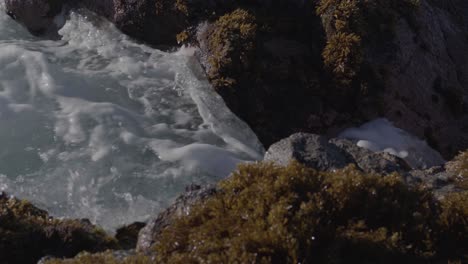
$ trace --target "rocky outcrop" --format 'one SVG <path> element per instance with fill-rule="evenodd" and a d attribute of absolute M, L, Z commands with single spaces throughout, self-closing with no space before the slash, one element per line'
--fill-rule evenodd
<path fill-rule="evenodd" d="M 159 214 L 154 218 L 149 220 L 145 227 L 140 231 L 136 248 L 137 252 L 147 252 L 155 242 L 160 233 L 178 217 L 189 214 L 192 206 L 215 194 L 216 192 L 216 187 L 212 186 L 201 187 L 201 186 L 194 185 L 187 188 L 185 193 L 178 197 L 174 203 L 168 208 Z"/>
<path fill-rule="evenodd" d="M 345 128 L 358 125 L 378 117 L 385 117 L 398 126 L 427 141 L 448 160 L 459 151 L 468 148 L 468 56 L 464 50 L 468 49 L 466 38 L 468 31 L 468 4 L 461 0 L 439 1 L 428 0 L 414 1 L 347 1 L 345 5 L 339 0 L 295 1 L 259 1 L 141 0 L 127 1 L 107 0 L 101 1 L 81 0 L 69 1 L 65 5 L 81 5 L 107 18 L 128 35 L 155 45 L 173 46 L 178 43 L 188 43 L 199 47 L 197 56 L 214 88 L 236 114 L 249 124 L 266 147 L 279 140 L 296 132 L 310 132 L 334 137 Z M 6 5 L 9 13 L 32 31 L 39 34 L 66 0 L 7 0 Z"/>
<path fill-rule="evenodd" d="M 25 1 L 9 0 L 5 0 L 5 4 L 7 8 L 7 14 L 11 16 L 14 19 L 20 22 L 34 35 L 57 35 L 56 32 L 58 29 L 54 22 L 54 17 L 61 12 L 63 5 L 63 1 L 59 0 L 29 0 Z"/>
<path fill-rule="evenodd" d="M 272 4 L 266 13 L 253 4 L 241 11 L 237 10 L 199 28 L 197 38 L 200 48 L 198 56 L 216 90 L 222 95 L 230 108 L 248 123 L 266 146 L 294 132 L 304 131 L 335 136 L 343 129 L 379 117 L 386 117 L 398 126 L 427 141 L 448 159 L 468 146 L 467 83 L 468 55 L 462 52 L 468 48 L 468 43 L 465 37 L 468 33 L 467 26 L 466 4 L 461 1 L 448 1 L 443 4 L 438 1 L 423 0 L 418 4 L 414 1 L 374 1 L 366 3 L 349 0 L 347 5 L 340 5 L 341 1 L 330 0 L 284 8 L 278 3 Z M 319 18 L 314 16 L 316 6 Z"/>
<path fill-rule="evenodd" d="M 271 161 L 283 166 L 288 165 L 293 159 L 309 167 L 322 171 L 341 169 L 353 163 L 359 169 L 367 173 L 390 174 L 395 172 L 402 173 L 411 169 L 404 160 L 386 153 L 375 153 L 369 150 L 359 147 L 353 142 L 346 139 L 336 139 L 328 140 L 326 137 L 312 134 L 299 133 L 293 135 L 274 144 L 267 150 L 264 160 Z"/>
<path fill-rule="evenodd" d="M 23 200 L 19 200 L 0 192 L 0 263 L 35 263 L 42 257 L 48 255 L 58 257 L 71 257 L 83 251 L 95 252 L 118 248 L 117 241 L 113 238 L 107 235 L 104 231 L 92 224 L 87 220 L 61 220 L 52 218 L 46 211 L 37 208 L 28 202 Z"/>
<path fill-rule="evenodd" d="M 373 72 L 378 72 L 383 86 L 383 100 L 382 115 L 387 117 L 397 125 L 417 136 L 425 139 L 448 159 L 468 147 L 468 54 L 464 51 L 468 49 L 468 22 L 468 5 L 463 1 L 435 1 L 423 0 L 409 19 L 401 14 L 394 19 L 393 39 L 388 43 L 389 47 L 385 49 L 385 44 L 377 42 L 367 44 L 364 49 L 366 62 Z"/>
<path fill-rule="evenodd" d="M 357 146 L 356 142 L 345 139 L 338 139 L 336 138 L 329 140 L 326 137 L 312 134 L 298 133 L 282 140 L 272 145 L 266 153 L 264 161 L 273 162 L 282 166 L 286 166 L 292 161 L 296 161 L 308 167 L 321 171 L 334 171 L 338 169 L 343 169 L 351 164 L 355 165 L 357 169 L 363 172 L 372 174 L 389 175 L 395 173 L 400 174 L 408 185 L 420 185 L 432 190 L 439 199 L 450 193 L 462 191 L 467 189 L 466 182 L 468 175 L 465 171 L 468 156 L 466 152 L 447 164 L 426 169 L 414 169 L 410 167 L 406 161 L 393 155 L 383 152 L 377 153 Z"/>
<path fill-rule="evenodd" d="M 115 239 L 117 240 L 119 245 L 121 249 L 126 250 L 130 250 L 135 249 L 137 243 L 138 237 L 138 235 L 141 229 L 145 227 L 146 223 L 140 222 L 136 222 L 119 228 L 116 231 Z"/>

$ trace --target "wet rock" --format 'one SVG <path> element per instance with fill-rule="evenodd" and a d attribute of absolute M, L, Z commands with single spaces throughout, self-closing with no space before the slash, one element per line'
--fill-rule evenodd
<path fill-rule="evenodd" d="M 0 193 L 0 263 L 35 263 L 41 258 L 48 255 L 58 257 L 71 257 L 82 251 L 96 252 L 108 249 L 114 249 L 118 247 L 116 240 L 110 237 L 102 230 L 96 226 L 91 224 L 88 220 L 60 220 L 50 217 L 47 212 L 36 207 L 26 201 L 10 197 L 4 193 Z"/>
<path fill-rule="evenodd" d="M 147 252 L 156 240 L 157 236 L 161 233 L 163 229 L 171 224 L 176 217 L 189 214 L 192 206 L 197 203 L 215 194 L 216 192 L 216 187 L 212 186 L 207 186 L 203 187 L 196 185 L 194 185 L 187 188 L 185 193 L 178 197 L 173 205 L 162 212 L 156 217 L 148 221 L 145 227 L 140 231 L 136 249 L 139 252 Z"/>
<path fill-rule="evenodd" d="M 54 17 L 62 11 L 63 3 L 65 1 L 59 0 L 5 0 L 5 5 L 7 14 L 24 25 L 31 33 L 37 36 L 42 35 L 55 35 L 58 28 L 54 21 Z"/>

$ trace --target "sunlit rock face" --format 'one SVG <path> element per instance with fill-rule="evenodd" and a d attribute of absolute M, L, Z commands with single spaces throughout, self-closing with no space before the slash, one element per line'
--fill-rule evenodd
<path fill-rule="evenodd" d="M 168 53 L 135 43 L 109 23 L 98 19 L 89 13 L 72 13 L 59 32 L 61 41 L 52 41 L 35 38 L 6 14 L 4 3 L 0 2 L 0 189 L 29 200 L 58 217 L 87 218 L 110 229 L 129 222 L 145 220 L 167 206 L 187 185 L 213 183 L 227 176 L 239 162 L 257 160 L 263 158 L 263 148 L 251 130 L 227 109 L 220 97 L 215 94 L 192 58 L 193 51 L 189 49 Z"/>

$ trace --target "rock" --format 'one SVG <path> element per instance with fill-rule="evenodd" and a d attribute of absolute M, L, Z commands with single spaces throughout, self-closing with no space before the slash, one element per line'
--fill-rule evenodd
<path fill-rule="evenodd" d="M 375 153 L 371 151 L 357 146 L 354 142 L 344 139 L 333 139 L 328 141 L 326 137 L 312 134 L 299 133 L 293 135 L 274 144 L 269 148 L 265 156 L 264 161 L 271 161 L 283 166 L 288 165 L 291 160 L 295 160 L 307 166 L 321 171 L 325 171 L 343 168 L 350 164 L 355 164 L 361 170 L 367 173 L 389 174 L 395 172 L 405 172 L 411 169 L 404 160 L 386 153 Z"/>
<path fill-rule="evenodd" d="M 462 0 L 436 1 L 349 1 L 349 5 L 338 5 L 339 0 L 303 1 L 270 1 L 180 0 L 176 1 L 162 0 L 86 0 L 70 1 L 65 3 L 72 6 L 81 5 L 107 18 L 126 34 L 154 45 L 176 46 L 178 41 L 199 46 L 197 56 L 214 88 L 223 98 L 234 113 L 248 123 L 266 147 L 283 138 L 298 132 L 308 132 L 334 137 L 344 129 L 380 117 L 385 117 L 401 128 L 425 140 L 448 160 L 459 151 L 468 147 L 468 56 L 464 50 L 468 50 L 468 4 Z M 52 23 L 52 17 L 59 12 L 65 0 L 6 0 L 8 13 L 38 35 Z"/>
<path fill-rule="evenodd" d="M 411 170 L 411 167 L 402 159 L 387 153 L 376 153 L 366 149 L 357 146 L 355 141 L 351 141 L 346 139 L 331 139 L 330 143 L 345 151 L 347 155 L 351 156 L 354 163 L 363 171 L 367 173 L 382 173 L 387 174 L 395 172 L 401 173 Z"/>
<path fill-rule="evenodd" d="M 82 251 L 96 252 L 108 249 L 114 249 L 118 248 L 117 241 L 107 235 L 104 231 L 92 224 L 87 220 L 71 220 L 67 219 L 61 220 L 55 219 L 49 216 L 47 212 L 36 207 L 26 201 L 10 197 L 4 193 L 0 193 L 0 263 L 35 263 L 41 258 L 45 256 L 64 257 L 71 257 Z"/>
<path fill-rule="evenodd" d="M 136 248 L 137 252 L 145 252 L 149 251 L 151 247 L 156 240 L 156 238 L 162 231 L 165 227 L 169 226 L 176 217 L 189 214 L 192 206 L 197 203 L 215 194 L 216 192 L 216 187 L 212 186 L 201 187 L 201 186 L 194 185 L 187 188 L 186 192 L 177 198 L 174 204 L 162 212 L 156 217 L 150 220 L 142 230 L 140 231 Z"/>
<path fill-rule="evenodd" d="M 236 9 L 208 22 L 201 24 L 196 32 L 196 40 L 199 50 L 196 54 L 214 88 L 223 98 L 228 106 L 233 112 L 250 125 L 261 141 L 266 147 L 291 134 L 308 125 L 307 120 L 312 114 L 323 110 L 324 101 L 320 100 L 324 92 L 319 88 L 321 67 L 320 57 L 322 41 L 319 22 L 311 3 L 295 5 L 291 3 L 287 5 L 281 1 L 267 2 L 253 1 L 246 5 L 238 4 Z"/>
<path fill-rule="evenodd" d="M 404 14 L 399 14 L 394 27 L 394 38 L 388 45 L 394 46 L 383 50 L 378 47 L 379 43 L 373 43 L 365 48 L 366 57 L 370 66 L 374 72 L 382 72 L 381 76 L 384 87 L 384 101 L 382 114 L 389 119 L 397 126 L 421 138 L 425 139 L 447 159 L 451 159 L 459 151 L 468 148 L 468 54 L 464 51 L 468 49 L 468 44 L 466 40 L 468 35 L 468 6 L 465 1 L 436 1 L 422 0 L 415 14 L 409 19 L 405 18 Z M 447 8 L 447 5 L 455 9 Z"/>
<path fill-rule="evenodd" d="M 146 224 L 142 222 L 136 222 L 117 229 L 115 237 L 118 241 L 119 244 L 121 249 L 128 250 L 135 249 L 137 243 L 138 237 L 138 235 L 140 231 Z"/>
<path fill-rule="evenodd" d="M 323 136 L 303 133 L 297 133 L 272 145 L 266 153 L 264 161 L 273 162 L 282 166 L 287 166 L 293 159 L 308 167 L 316 169 L 320 171 L 330 171 L 343 168 L 353 163 L 357 168 L 365 173 L 387 175 L 394 173 L 400 174 L 408 185 L 421 185 L 433 191 L 437 198 L 441 199 L 450 193 L 464 191 L 468 188 L 466 182 L 468 175 L 466 172 L 468 156 L 467 152 L 461 154 L 455 159 L 449 162 L 444 166 L 437 166 L 424 170 L 412 169 L 405 160 L 393 155 L 382 152 L 377 153 L 361 147 L 357 146 L 356 141 L 335 138 L 330 140 Z"/>
<path fill-rule="evenodd" d="M 42 35 L 56 35 L 57 27 L 54 22 L 54 17 L 61 12 L 63 5 L 63 0 L 5 0 L 5 3 L 7 14 L 24 25 L 31 33 L 37 36 Z"/>
<path fill-rule="evenodd" d="M 343 168 L 354 161 L 343 151 L 335 145 L 328 143 L 327 137 L 311 134 L 299 133 L 293 135 L 274 144 L 269 148 L 265 155 L 264 161 L 271 161 L 283 166 L 287 166 L 293 158 L 308 167 L 323 171 Z"/>
<path fill-rule="evenodd" d="M 177 44 L 176 35 L 181 32 L 187 27 L 186 17 L 183 4 L 177 4 L 183 1 L 153 0 L 128 0 L 124 1 L 118 0 L 103 0 L 99 1 L 91 0 L 81 0 L 81 4 L 88 9 L 96 13 L 105 17 L 116 25 L 123 32 L 128 35 L 137 39 L 142 40 L 155 45 L 166 45 L 173 46 Z"/>

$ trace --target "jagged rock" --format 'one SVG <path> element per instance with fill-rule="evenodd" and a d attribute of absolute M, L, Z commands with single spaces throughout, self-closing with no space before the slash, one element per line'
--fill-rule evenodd
<path fill-rule="evenodd" d="M 468 4 L 464 1 L 440 1 L 422 0 L 415 14 L 408 20 L 401 13 L 396 22 L 394 28 L 394 38 L 389 44 L 387 50 L 377 46 L 385 46 L 380 43 L 373 43 L 365 48 L 366 57 L 370 66 L 374 72 L 381 72 L 380 77 L 384 86 L 384 98 L 382 114 L 390 120 L 397 126 L 421 138 L 425 139 L 447 159 L 451 159 L 459 151 L 468 148 L 468 54 L 463 51 L 468 50 L 468 14 Z"/>
<path fill-rule="evenodd" d="M 357 146 L 355 141 L 351 141 L 346 139 L 331 139 L 330 143 L 336 146 L 344 151 L 351 156 L 353 161 L 359 168 L 365 172 L 370 173 L 387 173 L 400 172 L 400 173 L 411 170 L 411 167 L 402 159 L 390 154 L 384 152 L 380 153 L 376 153 L 361 147 Z"/>
<path fill-rule="evenodd" d="M 358 168 L 367 173 L 374 173 L 387 174 L 395 172 L 405 172 L 411 169 L 404 160 L 386 153 L 375 153 L 369 150 L 359 147 L 353 142 L 346 139 L 333 139 L 329 141 L 326 137 L 312 134 L 299 133 L 293 135 L 274 144 L 269 148 L 265 156 L 264 160 L 273 162 L 285 166 L 293 159 L 309 167 L 324 171 L 343 168 L 350 164 L 355 164 Z"/>
<path fill-rule="evenodd" d="M 48 255 L 58 257 L 71 257 L 82 251 L 96 252 L 108 249 L 114 249 L 118 248 L 117 241 L 107 235 L 104 231 L 92 224 L 87 219 L 79 220 L 60 220 L 50 217 L 46 211 L 39 209 L 26 201 L 17 199 L 9 196 L 4 193 L 0 193 L 0 263 L 4 264 L 29 263 L 35 263 L 41 258 Z"/>
<path fill-rule="evenodd" d="M 273 162 L 282 166 L 287 166 L 293 159 L 309 167 L 322 171 L 327 171 L 344 168 L 350 164 L 354 164 L 359 169 L 366 173 L 386 175 L 394 173 L 400 174 L 408 185 L 422 185 L 427 188 L 432 190 L 439 199 L 450 193 L 466 190 L 464 179 L 464 174 L 458 181 L 460 169 L 456 170 L 452 167 L 462 168 L 462 165 L 455 166 L 454 164 L 461 164 L 466 158 L 467 154 L 461 154 L 456 161 L 449 162 L 446 166 L 438 166 L 423 170 L 413 169 L 408 165 L 406 161 L 398 157 L 384 152 L 378 153 L 357 146 L 356 141 L 335 138 L 330 140 L 323 136 L 303 133 L 297 133 L 272 145 L 266 153 L 264 161 Z"/>
<path fill-rule="evenodd" d="M 23 24 L 32 33 L 36 35 L 41 35 L 56 34 L 58 29 L 54 22 L 54 17 L 58 14 L 65 8 L 84 7 L 106 18 L 117 26 L 122 31 L 132 37 L 157 45 L 177 45 L 176 35 L 181 32 L 188 26 L 182 4 L 179 4 L 173 1 L 159 0 L 128 0 L 124 1 L 116 0 L 81 0 L 77 1 L 67 0 L 7 0 L 5 3 L 8 14 L 16 20 Z"/>
<path fill-rule="evenodd" d="M 335 145 L 329 143 L 326 137 L 312 134 L 299 133 L 293 135 L 274 144 L 269 148 L 265 155 L 264 161 L 271 161 L 283 166 L 287 166 L 292 160 L 296 160 L 309 167 L 324 171 L 342 168 L 354 161 L 347 154 Z"/>
<path fill-rule="evenodd" d="M 147 223 L 140 222 L 136 222 L 129 225 L 127 225 L 117 229 L 115 237 L 118 241 L 119 244 L 121 249 L 128 250 L 135 249 L 137 243 L 138 237 L 138 235 L 140 231 L 146 224 Z"/>
<path fill-rule="evenodd" d="M 174 204 L 162 212 L 156 217 L 148 221 L 145 227 L 139 233 L 136 250 L 139 252 L 144 252 L 148 251 L 155 241 L 157 236 L 161 233 L 163 229 L 171 224 L 175 217 L 189 214 L 192 206 L 197 203 L 211 196 L 216 193 L 216 187 L 212 186 L 200 187 L 202 186 L 194 185 L 187 188 L 186 192 L 177 198 Z"/>
<path fill-rule="evenodd" d="M 182 1 L 154 0 L 133 0 L 129 1 L 111 0 L 102 0 L 98 1 L 92 0 L 81 0 L 81 4 L 85 7 L 94 12 L 105 17 L 115 24 L 124 33 L 132 37 L 157 45 L 177 45 L 176 35 L 184 30 L 188 25 L 186 21 L 186 15 L 183 9 Z"/>

